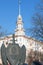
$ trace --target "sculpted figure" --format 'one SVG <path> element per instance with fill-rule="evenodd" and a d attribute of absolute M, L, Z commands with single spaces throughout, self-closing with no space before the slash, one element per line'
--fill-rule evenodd
<path fill-rule="evenodd" d="M 14 34 L 13 37 L 13 43 L 8 45 L 7 47 L 7 49 L 3 43 L 1 49 L 1 53 L 2 61 L 3 65 L 9 65 L 7 64 L 14 65 L 23 65 L 23 64 L 25 61 L 26 53 L 26 49 L 24 45 L 23 45 L 21 49 L 17 43 L 16 45 L 14 38 Z"/>
<path fill-rule="evenodd" d="M 6 53 L 6 49 L 4 44 L 2 44 L 1 51 L 1 56 L 3 65 L 8 65 L 7 60 Z"/>

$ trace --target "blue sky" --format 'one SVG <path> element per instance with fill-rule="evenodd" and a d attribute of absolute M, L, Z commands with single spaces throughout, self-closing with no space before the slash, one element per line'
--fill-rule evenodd
<path fill-rule="evenodd" d="M 14 33 L 14 31 L 16 27 L 16 23 L 18 15 L 18 0 L 0 0 L 0 24 L 3 28 L 3 30 L 7 30 L 8 33 Z M 38 4 L 39 0 L 21 0 L 21 15 L 23 19 L 24 25 L 24 27 L 25 29 L 33 27 L 32 26 L 32 20 L 31 20 L 33 15 L 35 11 L 35 6 Z"/>

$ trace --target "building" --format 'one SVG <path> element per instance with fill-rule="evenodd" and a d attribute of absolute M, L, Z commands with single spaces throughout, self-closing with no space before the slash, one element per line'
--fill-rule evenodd
<path fill-rule="evenodd" d="M 30 37 L 25 34 L 25 30 L 23 26 L 23 22 L 22 17 L 20 13 L 20 2 L 19 5 L 19 13 L 17 19 L 16 27 L 14 35 L 15 37 L 15 42 L 17 45 L 18 43 L 21 48 L 23 44 L 24 46 L 25 44 L 26 50 L 26 61 L 27 63 L 27 58 L 30 51 L 31 50 L 35 51 L 36 50 L 39 52 L 43 53 L 43 43 L 34 39 Z M 7 43 L 5 42 L 12 43 L 12 35 L 10 35 L 0 38 L 0 43 L 2 46 L 3 40 L 5 45 L 7 48 Z M 0 62 L 1 62 L 1 61 L 0 60 Z"/>

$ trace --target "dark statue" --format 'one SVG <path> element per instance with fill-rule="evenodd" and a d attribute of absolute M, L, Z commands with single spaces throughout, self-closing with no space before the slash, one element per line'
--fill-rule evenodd
<path fill-rule="evenodd" d="M 11 65 L 23 65 L 23 64 L 25 61 L 26 53 L 26 49 L 24 45 L 23 45 L 21 49 L 17 43 L 16 45 L 14 38 L 14 34 L 13 37 L 13 43 L 11 44 L 9 43 L 8 47 L 7 45 L 7 49 L 3 43 L 1 49 L 1 53 L 2 61 L 3 65 L 8 65 L 8 63 Z"/>

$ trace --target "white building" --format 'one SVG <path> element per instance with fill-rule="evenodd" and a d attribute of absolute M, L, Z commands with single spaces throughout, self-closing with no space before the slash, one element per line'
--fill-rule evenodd
<path fill-rule="evenodd" d="M 19 16 L 18 14 L 17 20 L 15 32 L 14 35 L 15 33 L 15 40 L 18 40 L 14 42 L 16 42 L 17 45 L 18 43 L 21 48 L 23 44 L 24 46 L 25 44 L 26 50 L 26 59 L 28 55 L 28 54 L 32 48 L 33 52 L 34 51 L 36 50 L 43 53 L 43 43 L 34 39 L 30 37 L 25 34 L 25 31 L 23 27 L 23 21 L 22 17 L 20 13 L 20 7 L 19 8 Z M 3 40 L 5 45 L 7 48 L 7 46 L 6 42 L 11 43 L 12 43 L 12 35 L 7 35 L 9 36 L 6 36 L 2 38 L 0 38 L 0 43 L 2 46 Z M 18 5 L 20 6 L 20 4 Z M 1 46 L 0 45 L 0 47 L 1 47 Z"/>
<path fill-rule="evenodd" d="M 17 44 L 19 44 L 20 47 L 22 47 L 22 45 L 25 45 L 26 49 L 26 59 L 28 56 L 28 54 L 32 48 L 33 52 L 34 51 L 36 50 L 43 53 L 43 43 L 32 38 L 28 36 L 26 36 L 25 31 L 23 27 L 22 16 L 20 15 L 18 15 L 17 20 L 15 32 L 15 40 L 18 40 L 14 42 Z M 0 43 L 2 46 L 3 40 L 6 47 L 7 47 L 7 46 L 6 42 L 11 43 L 12 43 L 12 38 L 13 40 L 12 35 L 7 35 L 9 36 L 6 36 L 0 39 Z"/>

